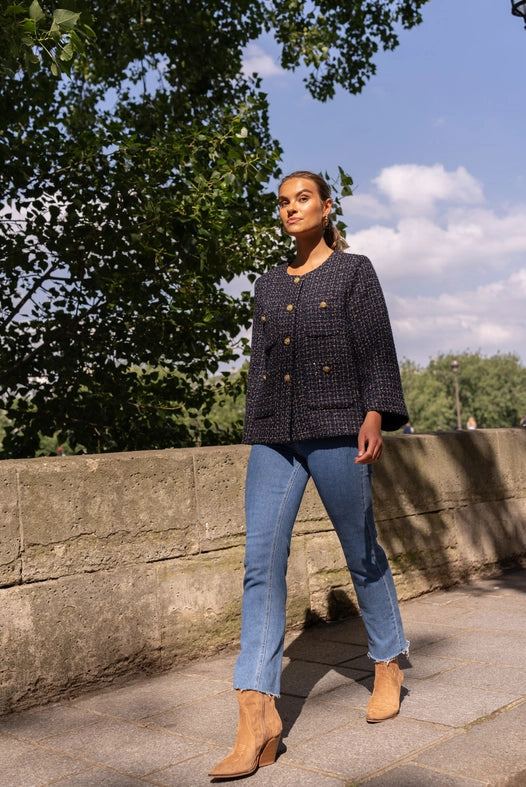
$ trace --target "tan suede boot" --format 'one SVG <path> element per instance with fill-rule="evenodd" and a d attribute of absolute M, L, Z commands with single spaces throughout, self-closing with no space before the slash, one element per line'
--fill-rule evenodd
<path fill-rule="evenodd" d="M 252 690 L 236 690 L 239 706 L 239 721 L 236 741 L 233 751 L 209 772 L 209 776 L 216 778 L 232 778 L 251 775 L 258 768 L 274 763 L 282 729 L 282 723 L 275 706 L 275 700 L 273 696 Z"/>
<path fill-rule="evenodd" d="M 399 668 L 397 660 L 395 659 L 389 662 L 379 662 L 375 664 L 375 677 L 373 693 L 366 709 L 366 718 L 367 722 L 374 723 L 383 721 L 394 717 L 399 713 L 400 705 L 400 691 L 404 675 L 402 670 Z"/>

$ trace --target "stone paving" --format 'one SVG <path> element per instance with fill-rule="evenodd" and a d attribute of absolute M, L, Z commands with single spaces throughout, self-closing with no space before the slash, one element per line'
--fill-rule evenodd
<path fill-rule="evenodd" d="M 396 719 L 380 724 L 366 724 L 364 711 L 372 686 L 371 662 L 366 658 L 363 625 L 358 618 L 288 634 L 283 669 L 282 696 L 277 702 L 285 727 L 277 761 L 245 780 L 222 781 L 217 784 L 247 783 L 252 787 L 424 787 L 431 784 L 440 787 L 526 787 L 526 570 L 518 570 L 447 591 L 437 591 L 401 605 L 406 631 L 411 641 L 411 657 L 402 664 L 405 674 L 401 712 Z M 0 787 L 137 787 L 144 785 L 199 787 L 210 784 L 208 770 L 232 748 L 237 722 L 237 701 L 230 685 L 235 654 L 230 652 L 215 658 L 195 662 L 161 675 L 135 679 L 123 685 L 0 718 Z"/>

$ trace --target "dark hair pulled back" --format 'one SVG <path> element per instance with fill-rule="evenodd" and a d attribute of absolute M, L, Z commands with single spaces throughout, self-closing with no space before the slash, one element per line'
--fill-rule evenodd
<path fill-rule="evenodd" d="M 279 184 L 279 190 L 285 182 L 293 178 L 298 178 L 309 179 L 315 183 L 321 201 L 324 202 L 331 197 L 330 188 L 325 179 L 318 174 L 308 171 L 295 171 L 284 177 Z M 327 226 L 324 229 L 324 240 L 331 249 L 336 250 L 343 250 L 349 246 L 333 222 L 329 214 Z"/>

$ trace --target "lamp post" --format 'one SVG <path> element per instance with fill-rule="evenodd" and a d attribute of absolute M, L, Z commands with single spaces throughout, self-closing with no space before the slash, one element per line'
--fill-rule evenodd
<path fill-rule="evenodd" d="M 461 415 L 460 403 L 459 390 L 459 380 L 458 376 L 459 370 L 459 362 L 454 358 L 451 362 L 451 369 L 453 373 L 454 378 L 455 394 L 455 400 L 457 420 L 457 429 L 460 430 L 462 429 Z"/>
<path fill-rule="evenodd" d="M 518 16 L 523 18 L 525 23 L 525 30 L 526 28 L 526 0 L 511 0 L 512 11 L 512 15 Z"/>

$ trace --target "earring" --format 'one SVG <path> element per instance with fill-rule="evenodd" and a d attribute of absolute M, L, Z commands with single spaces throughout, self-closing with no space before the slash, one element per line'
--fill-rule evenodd
<path fill-rule="evenodd" d="M 329 223 L 329 217 L 327 216 L 325 216 L 323 220 L 323 227 L 326 229 Z"/>

